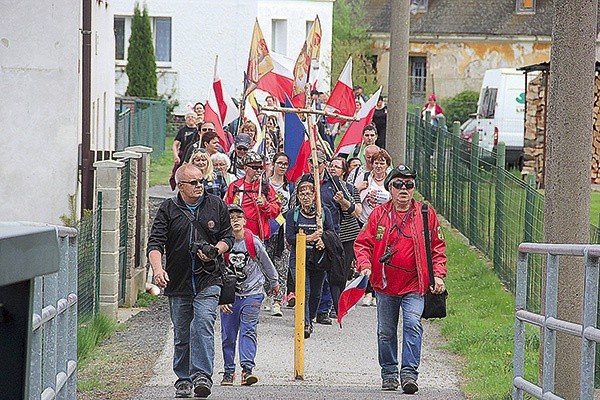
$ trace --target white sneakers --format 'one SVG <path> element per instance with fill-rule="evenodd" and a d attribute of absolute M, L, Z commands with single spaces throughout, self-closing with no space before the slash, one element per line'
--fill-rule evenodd
<path fill-rule="evenodd" d="M 271 315 L 274 316 L 278 317 L 282 317 L 283 315 L 280 303 L 274 302 L 271 308 Z"/>

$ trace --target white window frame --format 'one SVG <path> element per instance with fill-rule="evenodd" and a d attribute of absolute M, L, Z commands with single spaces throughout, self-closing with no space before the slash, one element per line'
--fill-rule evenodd
<path fill-rule="evenodd" d="M 131 34 L 131 27 L 133 16 L 131 15 L 114 15 L 113 22 L 113 28 L 114 26 L 114 18 L 120 18 L 124 19 L 124 58 L 121 60 L 115 58 L 115 63 L 117 67 L 124 67 L 127 65 L 128 49 L 129 41 Z M 151 26 L 153 47 L 156 48 L 155 22 L 157 18 L 163 19 L 167 18 L 171 20 L 171 61 L 156 61 L 157 67 L 162 68 L 169 68 L 172 66 L 173 52 L 173 18 L 169 16 L 151 16 Z"/>
<path fill-rule="evenodd" d="M 172 30 L 172 17 L 161 17 L 157 16 L 152 18 L 152 28 L 153 44 L 155 52 L 155 58 L 156 58 L 157 38 L 156 34 L 157 30 L 156 28 L 156 24 L 158 20 L 169 20 L 169 60 L 165 60 L 159 61 L 157 58 L 156 61 L 157 66 L 170 66 L 172 62 L 173 50 L 172 46 L 173 42 L 172 37 L 173 39 Z"/>
<path fill-rule="evenodd" d="M 288 25 L 288 20 L 286 19 L 275 18 L 271 20 L 271 29 L 272 27 L 271 36 L 271 50 L 273 51 L 287 56 Z M 282 35 L 283 37 L 279 36 Z"/>

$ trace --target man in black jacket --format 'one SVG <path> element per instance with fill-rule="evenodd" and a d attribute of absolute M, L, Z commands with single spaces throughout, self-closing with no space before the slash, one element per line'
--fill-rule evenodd
<path fill-rule="evenodd" d="M 161 204 L 153 224 L 148 244 L 148 258 L 153 270 L 155 283 L 162 288 L 169 299 L 171 317 L 174 328 L 174 350 L 173 369 L 178 378 L 175 384 L 177 397 L 191 397 L 193 391 L 196 397 L 207 397 L 211 393 L 214 358 L 214 326 L 217 314 L 218 301 L 221 289 L 221 276 L 219 266 L 223 254 L 231 248 L 234 238 L 226 205 L 219 197 L 204 193 L 204 176 L 198 168 L 189 164 L 185 164 L 177 170 L 175 178 L 180 192 L 176 197 L 166 200 Z M 196 229 L 189 218 L 194 218 L 200 223 L 202 230 Z M 216 254 L 216 260 L 209 257 L 211 247 Z M 162 261 L 163 253 L 166 253 L 166 265 L 163 270 Z"/>

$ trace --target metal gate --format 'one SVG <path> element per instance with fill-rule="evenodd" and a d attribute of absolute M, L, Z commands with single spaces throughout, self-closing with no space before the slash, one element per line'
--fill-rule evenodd
<path fill-rule="evenodd" d="M 513 399 L 523 399 L 524 394 L 528 394 L 538 399 L 562 399 L 554 393 L 554 382 L 556 339 L 556 331 L 582 338 L 581 355 L 580 400 L 594 400 L 594 390 L 595 346 L 600 340 L 600 330 L 596 328 L 597 320 L 600 245 L 554 244 L 523 243 L 519 247 L 517 268 L 516 307 L 514 349 Z M 585 277 L 583 325 L 557 319 L 557 300 L 559 265 L 559 256 L 571 256 L 582 257 L 585 264 Z M 529 254 L 541 254 L 547 256 L 545 306 L 546 316 L 527 311 L 527 287 Z M 524 379 L 525 335 L 525 323 L 529 323 L 543 328 L 544 336 L 543 349 L 542 388 Z"/>

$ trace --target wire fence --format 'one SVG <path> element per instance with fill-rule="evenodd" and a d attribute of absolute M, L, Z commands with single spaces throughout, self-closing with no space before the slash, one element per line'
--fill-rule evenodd
<path fill-rule="evenodd" d="M 98 311 L 99 307 L 100 272 L 100 266 L 102 211 L 102 193 L 99 191 L 96 210 L 85 215 L 79 222 L 77 227 L 79 232 L 77 261 L 78 265 L 78 317 L 94 316 Z"/>
<path fill-rule="evenodd" d="M 152 158 L 159 158 L 165 150 L 165 139 L 167 131 L 167 103 L 164 99 L 159 101 L 146 99 L 134 98 L 116 98 L 116 104 L 117 108 L 115 117 L 116 121 L 115 134 L 116 150 L 122 150 L 126 147 L 136 145 L 143 145 L 153 148 Z"/>
<path fill-rule="evenodd" d="M 454 124 L 453 131 L 449 132 L 444 121 L 440 121 L 438 128 L 422 120 L 420 115 L 408 113 L 407 122 L 407 163 L 416 169 L 419 177 L 419 191 L 451 224 L 468 238 L 471 244 L 480 250 L 492 261 L 495 272 L 510 291 L 515 294 L 518 245 L 523 242 L 543 242 L 544 196 L 536 190 L 534 177 L 526 182 L 505 169 L 503 145 L 499 144 L 497 153 L 488 151 L 473 144 L 479 142 L 475 133 L 472 143 L 459 138 L 459 124 Z M 529 257 L 527 292 L 527 309 L 540 314 L 542 304 L 543 262 L 542 256 Z M 591 243 L 599 243 L 599 228 L 590 224 Z M 596 364 L 600 366 L 600 346 L 596 353 Z M 600 371 L 596 368 L 596 385 L 600 384 Z"/>

